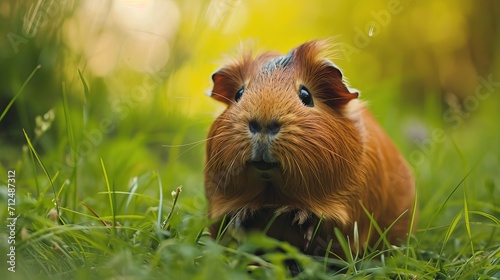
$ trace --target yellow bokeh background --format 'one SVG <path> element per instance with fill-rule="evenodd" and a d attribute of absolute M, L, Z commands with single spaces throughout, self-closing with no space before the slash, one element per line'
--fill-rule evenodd
<path fill-rule="evenodd" d="M 164 93 L 175 102 L 179 111 L 191 116 L 215 107 L 202 94 L 211 87 L 210 74 L 216 70 L 227 55 L 235 55 L 240 45 L 251 45 L 257 52 L 270 49 L 285 52 L 307 40 L 332 37 L 338 48 L 335 63 L 341 67 L 352 86 L 361 90 L 369 100 L 388 94 L 379 91 L 394 91 L 409 100 L 423 103 L 426 95 L 437 94 L 443 96 L 450 94 L 463 98 L 472 93 L 477 85 L 477 75 L 490 75 L 497 64 L 498 32 L 495 14 L 498 10 L 498 4 L 493 2 L 455 1 L 422 1 L 400 0 L 366 1 L 233 1 L 225 0 L 203 1 L 148 1 L 85 1 L 75 8 L 75 13 L 63 23 L 64 37 L 70 49 L 69 56 L 79 57 L 66 65 L 69 75 L 75 75 L 75 67 L 88 69 L 89 74 L 105 78 L 111 85 L 117 81 L 132 82 L 139 75 L 166 69 L 170 74 Z M 120 90 L 116 94 L 131 94 Z"/>

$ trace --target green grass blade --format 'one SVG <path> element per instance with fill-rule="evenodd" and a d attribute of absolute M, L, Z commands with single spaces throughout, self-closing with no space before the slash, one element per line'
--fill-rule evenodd
<path fill-rule="evenodd" d="M 200 244 L 200 240 L 203 235 L 203 234 L 205 231 L 205 230 L 203 227 L 199 232 L 193 244 L 198 245 L 196 244 Z"/>
<path fill-rule="evenodd" d="M 115 235 L 116 231 L 116 226 L 115 228 L 116 223 L 116 219 L 115 210 L 114 201 L 110 185 L 104 162 L 102 158 L 100 158 L 101 165 L 108 193 L 109 203 L 110 203 L 111 215 L 113 217 L 111 226 L 113 235 Z"/>
<path fill-rule="evenodd" d="M 484 212 L 478 211 L 469 211 L 470 214 L 474 214 L 482 216 L 492 221 L 498 226 L 500 226 L 500 219 L 490 214 Z"/>
<path fill-rule="evenodd" d="M 465 157 L 461 150 L 456 142 L 453 138 L 450 138 L 452 144 L 456 152 L 460 158 L 461 161 L 465 168 L 467 168 L 467 164 L 468 162 Z"/>
<path fill-rule="evenodd" d="M 467 194 L 465 190 L 464 193 L 464 211 L 465 225 L 471 248 L 472 252 L 471 252 L 473 256 L 475 254 L 474 251 L 472 236 L 471 231 L 469 216 L 468 204 L 467 199 Z"/>
<path fill-rule="evenodd" d="M 64 115 L 66 127 L 66 131 L 68 139 L 69 144 L 70 152 L 72 156 L 73 164 L 71 171 L 71 182 L 75 187 L 78 186 L 78 156 L 76 140 L 70 115 L 70 111 L 67 96 L 65 83 L 63 81 L 62 86 L 62 91 L 63 99 L 62 97 Z M 73 206 L 77 206 L 77 193 L 78 192 L 74 191 L 72 201 L 73 199 Z"/>
<path fill-rule="evenodd" d="M 0 123 L 4 117 L 7 113 L 12 105 L 13 105 L 15 101 L 22 92 L 28 83 L 32 78 L 37 71 L 41 68 L 41 65 L 39 63 L 31 73 L 11 100 L 7 105 L 6 107 L 0 116 Z"/>
<path fill-rule="evenodd" d="M 416 218 L 416 214 L 418 202 L 418 191 L 415 191 L 415 195 L 413 204 L 412 209 L 412 215 L 410 221 L 410 225 L 406 242 L 406 253 L 404 270 L 408 269 L 409 258 L 410 252 L 410 246 L 411 236 L 413 232 L 415 220 Z"/>
<path fill-rule="evenodd" d="M 90 93 L 88 85 L 83 75 L 79 68 L 78 70 L 78 73 L 79 77 L 84 89 L 84 98 L 85 96 L 84 103 L 83 117 L 84 123 L 84 128 L 88 122 L 88 102 Z"/>
<path fill-rule="evenodd" d="M 29 157 L 31 162 L 32 172 L 33 170 L 33 176 L 35 184 L 36 191 L 37 197 L 40 197 L 41 193 L 40 192 L 40 186 L 39 179 L 37 175 L 37 171 L 34 153 L 30 151 L 29 153 Z"/>
<path fill-rule="evenodd" d="M 114 193 L 116 194 L 120 194 L 130 196 L 138 197 L 146 199 L 152 201 L 156 202 L 160 200 L 159 199 L 146 194 L 134 192 L 120 191 L 115 190 Z M 97 192 L 97 194 L 109 194 L 109 192 L 107 191 L 99 191 L 101 192 Z"/>
<path fill-rule="evenodd" d="M 330 262 L 328 262 L 330 254 L 331 247 L 333 246 L 333 239 L 330 239 L 327 246 L 323 260 L 323 271 L 326 272 L 327 272 L 328 264 Z"/>
<path fill-rule="evenodd" d="M 421 237 L 417 243 L 416 247 L 418 248 L 420 244 L 420 242 L 425 239 L 424 238 L 427 232 L 430 227 L 434 222 L 437 217 L 442 211 L 447 204 L 447 203 L 458 189 L 465 181 L 470 175 L 472 173 L 473 169 L 471 169 L 460 181 L 454 188 L 450 193 L 443 203 L 441 205 L 439 209 L 435 212 L 433 216 L 427 224 L 427 225 Z"/>
<path fill-rule="evenodd" d="M 324 218 L 324 216 L 322 215 L 319 220 L 316 226 L 312 236 L 311 237 L 307 245 L 308 251 L 307 249 L 307 253 L 310 253 L 310 246 L 312 242 L 315 238 L 319 229 L 320 229 L 320 225 L 321 225 Z"/>
<path fill-rule="evenodd" d="M 273 216 L 266 225 L 266 227 L 262 230 L 263 234 L 267 234 L 267 233 L 272 225 L 280 214 L 276 212 L 275 212 Z"/>
<path fill-rule="evenodd" d="M 227 221 L 228 214 L 224 215 L 221 221 L 218 231 L 216 241 L 216 243 L 220 243 L 226 232 L 234 223 L 236 219 L 237 219 L 241 212 L 242 211 L 244 211 L 242 207 L 236 214 L 231 216 L 231 218 L 227 224 L 226 226 L 225 223 L 226 219 Z"/>
<path fill-rule="evenodd" d="M 132 180 L 132 185 L 128 194 L 127 200 L 125 204 L 124 214 L 126 215 L 128 212 L 132 199 L 135 195 L 138 187 L 138 179 L 137 177 L 133 177 Z M 128 225 L 128 221 L 125 221 L 124 225 L 126 226 Z M 118 193 L 117 191 L 116 193 Z"/>
<path fill-rule="evenodd" d="M 227 215 L 228 214 L 224 215 L 221 221 L 217 234 L 216 239 L 216 243 L 219 244 L 220 244 L 221 240 L 223 237 L 223 235 L 229 226 L 229 223 L 228 226 L 224 226 L 225 222 L 227 218 Z"/>
<path fill-rule="evenodd" d="M 463 214 L 463 210 L 461 210 L 455 217 L 449 227 L 445 235 L 442 246 L 440 252 L 440 257 L 442 257 L 445 247 L 449 240 Z"/>
<path fill-rule="evenodd" d="M 182 186 L 180 186 L 176 188 L 175 193 L 173 193 L 173 201 L 171 209 L 166 219 L 161 226 L 162 229 L 165 229 L 170 230 L 170 224 L 168 227 L 166 226 L 169 222 L 171 217 L 174 212 L 175 208 L 176 205 L 181 192 L 182 192 Z M 161 197 L 161 194 L 160 195 Z"/>
<path fill-rule="evenodd" d="M 87 101 L 89 97 L 89 91 L 90 93 L 88 85 L 80 69 L 78 69 L 78 74 L 84 88 L 84 92 L 85 98 Z"/>
<path fill-rule="evenodd" d="M 355 260 L 352 254 L 352 253 L 349 242 L 348 241 L 341 231 L 336 227 L 335 226 L 334 231 L 335 235 L 345 255 L 347 264 L 348 264 L 348 271 L 347 273 L 351 272 L 356 273 Z"/>
<path fill-rule="evenodd" d="M 76 146 L 76 143 L 74 134 L 71 120 L 70 115 L 70 111 L 67 96 L 65 83 L 64 82 L 62 83 L 63 107 L 67 134 L 70 147 L 73 157 L 74 160 L 78 159 L 77 158 L 75 146 Z"/>
<path fill-rule="evenodd" d="M 160 174 L 156 174 L 156 175 L 158 182 L 159 195 L 158 210 L 157 225 L 157 229 L 163 229 L 163 226 L 161 220 L 162 220 L 163 212 L 163 189 L 162 182 Z M 168 222 L 170 216 L 164 221 L 167 222 Z M 173 212 L 173 207 L 172 210 Z"/>
<path fill-rule="evenodd" d="M 58 213 L 59 213 L 59 205 L 57 199 L 57 192 L 56 192 L 53 180 L 45 166 L 40 157 L 33 146 L 32 143 L 25 130 L 23 128 L 23 132 L 25 137 L 27 141 L 28 146 L 32 153 L 35 157 L 42 169 L 48 179 L 53 192 L 54 198 L 54 204 Z"/>
<path fill-rule="evenodd" d="M 355 220 L 354 224 L 353 235 L 354 240 L 355 254 L 355 259 L 359 258 L 360 250 L 359 233 L 358 224 Z"/>
<path fill-rule="evenodd" d="M 378 248 L 380 244 L 381 241 L 385 244 L 386 248 L 390 248 L 392 246 L 391 245 L 387 238 L 387 234 L 388 232 L 392 227 L 407 211 L 404 212 L 398 216 L 396 220 L 384 231 L 382 230 L 373 216 L 373 214 L 369 212 L 367 208 L 363 205 L 361 201 L 360 202 L 359 201 L 360 205 L 361 205 L 363 210 L 369 219 L 370 221 L 370 226 L 374 225 L 373 226 L 378 233 L 380 237 L 378 241 L 375 243 L 374 248 Z"/>

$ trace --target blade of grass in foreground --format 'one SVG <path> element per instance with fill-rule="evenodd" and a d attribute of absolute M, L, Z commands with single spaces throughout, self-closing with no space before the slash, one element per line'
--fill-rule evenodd
<path fill-rule="evenodd" d="M 406 242 L 405 266 L 404 267 L 405 270 L 408 269 L 409 258 L 410 252 L 410 245 L 411 235 L 413 231 L 418 202 L 418 191 L 415 192 L 414 202 L 412 208 L 412 213 L 410 221 L 410 227 L 408 231 L 408 234 Z"/>
<path fill-rule="evenodd" d="M 0 116 L 0 123 L 4 117 L 7 113 L 12 105 L 13 105 L 15 101 L 28 83 L 32 78 L 37 71 L 41 68 L 41 65 L 40 64 L 35 67 L 35 68 L 28 77 L 25 81 L 21 87 L 8 104 Z"/>
<path fill-rule="evenodd" d="M 88 113 L 89 109 L 87 105 L 88 103 L 87 104 L 89 97 L 89 88 L 87 83 L 83 76 L 83 75 L 79 68 L 78 70 L 78 74 L 81 82 L 84 88 L 84 95 L 85 99 L 84 100 L 83 117 L 84 123 L 84 127 L 87 125 L 88 121 Z"/>
<path fill-rule="evenodd" d="M 480 211 L 469 211 L 470 214 L 474 214 L 482 216 L 494 222 L 498 226 L 500 226 L 500 219 L 498 218 L 493 215 Z"/>
<path fill-rule="evenodd" d="M 330 239 L 327 246 L 324 257 L 323 258 L 323 271 L 326 273 L 328 271 L 328 267 L 329 253 L 333 245 L 333 239 Z"/>
<path fill-rule="evenodd" d="M 440 264 L 440 260 L 441 260 L 443 255 L 444 249 L 456 227 L 463 214 L 463 210 L 461 210 L 455 217 L 454 219 L 448 228 L 441 247 L 440 254 L 440 258 L 437 260 L 439 260 L 436 264 L 436 269 Z"/>
<path fill-rule="evenodd" d="M 342 233 L 336 226 L 334 229 L 334 233 L 336 237 L 338 242 L 341 247 L 346 258 L 345 261 L 348 268 L 346 274 L 351 274 L 349 273 L 357 274 L 357 271 L 355 263 L 355 258 L 353 257 L 351 248 L 349 240 L 346 240 L 345 236 Z"/>
<path fill-rule="evenodd" d="M 167 226 L 167 225 L 170 221 L 171 217 L 173 213 L 179 197 L 181 192 L 182 192 L 182 186 L 180 186 L 176 188 L 175 192 L 172 192 L 174 200 L 170 211 L 167 217 L 161 226 L 161 230 L 162 229 L 170 230 L 170 225 Z M 158 218 L 161 219 L 161 217 Z M 161 203 L 161 201 L 159 202 Z M 161 204 L 160 205 L 161 208 Z"/>
<path fill-rule="evenodd" d="M 138 184 L 138 179 L 137 177 L 133 177 L 132 179 L 131 186 L 129 189 L 127 200 L 125 204 L 125 208 L 123 213 L 126 215 L 127 214 L 128 214 L 129 207 L 131 203 L 132 199 L 136 193 L 136 191 L 139 185 Z M 127 219 L 124 224 L 126 226 L 128 226 L 129 222 Z"/>
<path fill-rule="evenodd" d="M 308 255 L 310 253 L 311 245 L 312 242 L 315 238 L 317 233 L 320 228 L 320 224 L 321 225 L 324 218 L 324 216 L 322 215 L 319 220 L 311 237 L 306 247 L 308 248 L 307 251 Z"/>
<path fill-rule="evenodd" d="M 65 84 L 63 81 L 62 86 L 63 104 L 64 116 L 66 125 L 66 129 L 70 150 L 72 157 L 73 163 L 73 167 L 71 171 L 71 182 L 75 188 L 78 186 L 78 161 L 79 163 L 78 156 L 78 152 L 77 152 L 75 136 L 71 120 Z M 72 191 L 74 192 L 67 192 L 68 196 L 71 193 L 73 194 L 73 204 L 76 208 L 77 202 L 77 191 Z M 75 217 L 73 215 L 72 219 Z"/>
<path fill-rule="evenodd" d="M 159 195 L 158 209 L 157 226 L 157 230 L 162 229 L 163 229 L 162 223 L 161 221 L 162 217 L 163 193 L 163 189 L 161 177 L 159 173 L 157 173 L 156 176 L 158 181 Z M 164 223 L 167 223 L 170 217 L 171 212 L 170 214 L 169 212 L 169 218 L 168 216 Z M 175 206 L 176 199 L 174 199 L 174 204 Z M 172 210 L 173 212 L 173 207 Z"/>
<path fill-rule="evenodd" d="M 465 223 L 466 229 L 470 244 L 471 248 L 471 254 L 473 255 L 475 254 L 474 249 L 472 238 L 471 229 L 470 225 L 469 214 L 467 198 L 467 193 L 468 192 L 464 191 L 464 213 Z"/>
<path fill-rule="evenodd" d="M 104 159 L 100 158 L 102 168 L 105 180 L 106 185 L 108 192 L 108 196 L 111 210 L 112 222 L 111 229 L 112 227 L 112 235 L 115 236 L 116 232 L 116 226 L 115 228 L 116 222 L 116 220 L 114 202 L 113 195 L 112 195 L 108 177 L 103 160 Z"/>
<path fill-rule="evenodd" d="M 391 248 L 391 245 L 387 238 L 387 234 L 388 232 L 393 226 L 407 211 L 407 210 L 398 216 L 388 227 L 385 231 L 382 230 L 380 226 L 379 226 L 372 213 L 370 213 L 368 209 L 360 202 L 360 204 L 363 210 L 370 221 L 370 226 L 374 225 L 373 226 L 375 230 L 376 230 L 380 237 L 379 238 L 373 247 L 374 248 L 378 248 L 381 242 L 382 243 L 387 247 L 385 248 Z"/>
<path fill-rule="evenodd" d="M 42 169 L 48 179 L 54 195 L 54 204 L 56 208 L 58 215 L 59 213 L 59 205 L 57 199 L 57 193 L 54 186 L 54 182 L 52 178 L 46 168 L 38 154 L 32 144 L 32 143 L 25 130 L 23 128 L 23 132 L 28 144 L 28 146 L 32 153 L 34 155 Z"/>
<path fill-rule="evenodd" d="M 33 175 L 34 180 L 35 184 L 36 192 L 37 197 L 40 197 L 40 189 L 39 176 L 37 176 L 37 170 L 36 165 L 35 158 L 32 152 L 29 153 L 29 158 L 30 158 Z"/>
<path fill-rule="evenodd" d="M 460 181 L 451 192 L 445 200 L 441 205 L 439 209 L 435 212 L 433 216 L 428 223 L 421 237 L 417 243 L 416 248 L 418 248 L 420 244 L 420 241 L 424 240 L 424 238 L 427 232 L 430 227 L 434 222 L 437 217 L 438 214 L 440 214 L 452 196 L 465 181 L 470 175 L 472 173 L 473 169 L 471 169 Z"/>

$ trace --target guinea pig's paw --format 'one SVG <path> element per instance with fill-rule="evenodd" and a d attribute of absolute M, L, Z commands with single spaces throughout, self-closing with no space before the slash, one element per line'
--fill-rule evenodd
<path fill-rule="evenodd" d="M 312 213 L 308 211 L 304 210 L 296 209 L 290 206 L 283 206 L 275 210 L 276 215 L 280 215 L 284 213 L 287 213 L 294 214 L 294 219 L 293 217 L 292 224 L 298 223 L 296 224 L 301 225 L 305 223 L 312 215 Z"/>
<path fill-rule="evenodd" d="M 293 223 L 298 223 L 296 224 L 301 225 L 303 224 L 312 216 L 311 212 L 303 210 L 297 210 L 295 214 L 295 216 L 292 222 Z"/>
<path fill-rule="evenodd" d="M 304 235 L 304 240 L 306 240 L 307 241 L 304 248 L 304 252 L 307 252 L 309 248 L 314 231 L 314 226 L 312 223 L 308 228 L 305 234 Z"/>

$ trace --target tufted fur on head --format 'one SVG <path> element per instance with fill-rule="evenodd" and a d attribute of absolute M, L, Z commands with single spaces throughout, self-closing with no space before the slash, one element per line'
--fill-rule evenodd
<path fill-rule="evenodd" d="M 378 239 L 377 234 L 368 235 L 371 225 L 363 207 L 371 213 L 381 228 L 387 228 L 402 215 L 392 227 L 387 236 L 391 242 L 404 238 L 408 231 L 414 194 L 414 185 L 411 173 L 405 161 L 390 140 L 358 98 L 358 94 L 347 87 L 341 72 L 325 55 L 329 47 L 328 42 L 319 40 L 305 43 L 284 55 L 271 52 L 264 53 L 255 57 L 249 52 L 243 53 L 240 59 L 225 65 L 212 76 L 213 82 L 212 97 L 228 105 L 227 109 L 212 123 L 207 140 L 207 158 L 205 168 L 205 189 L 209 207 L 209 216 L 216 221 L 210 231 L 215 235 L 221 225 L 220 221 L 224 215 L 232 216 L 233 226 L 247 230 L 263 230 L 271 220 L 275 219 L 268 231 L 268 235 L 288 242 L 311 254 L 323 254 L 330 239 L 335 239 L 333 228 L 337 227 L 347 236 L 352 236 L 354 224 L 358 225 L 361 244 L 372 246 Z M 321 221 L 320 229 L 312 241 L 311 231 Z M 337 242 L 330 253 L 340 254 Z"/>

